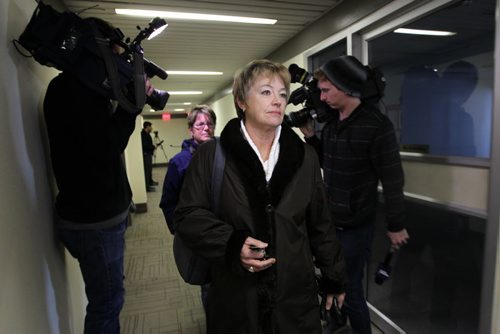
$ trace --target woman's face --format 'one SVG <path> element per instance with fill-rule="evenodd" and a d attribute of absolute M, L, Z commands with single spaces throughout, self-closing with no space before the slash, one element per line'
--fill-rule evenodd
<path fill-rule="evenodd" d="M 276 75 L 261 75 L 255 79 L 253 84 L 247 93 L 246 100 L 238 102 L 240 107 L 245 113 L 245 126 L 265 130 L 275 129 L 282 123 L 287 102 L 287 94 L 285 86 L 281 78 Z"/>
<path fill-rule="evenodd" d="M 198 114 L 192 127 L 190 131 L 193 138 L 197 143 L 201 143 L 211 139 L 214 135 L 214 125 L 208 116 L 202 113 Z"/>

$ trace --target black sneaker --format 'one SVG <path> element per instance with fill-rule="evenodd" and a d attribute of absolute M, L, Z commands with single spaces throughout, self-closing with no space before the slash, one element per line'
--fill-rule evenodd
<path fill-rule="evenodd" d="M 153 180 L 153 182 L 152 180 L 150 185 L 153 186 L 157 186 L 159 183 L 158 182 Z"/>
<path fill-rule="evenodd" d="M 154 187 L 150 186 L 149 186 L 146 188 L 147 192 L 154 192 L 156 189 Z"/>

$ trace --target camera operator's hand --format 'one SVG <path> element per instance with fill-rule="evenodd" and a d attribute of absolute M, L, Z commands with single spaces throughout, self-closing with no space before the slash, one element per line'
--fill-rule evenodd
<path fill-rule="evenodd" d="M 150 78 L 145 75 L 145 81 L 146 95 L 150 97 L 154 90 L 154 88 L 151 82 Z"/>
<path fill-rule="evenodd" d="M 330 310 L 333 304 L 334 297 L 336 299 L 338 308 L 339 310 L 342 308 L 345 298 L 345 293 L 340 293 L 342 294 L 333 295 L 335 294 L 328 294 L 327 297 L 325 306 L 326 310 Z"/>
<path fill-rule="evenodd" d="M 406 229 L 404 229 L 398 232 L 392 232 L 388 231 L 386 235 L 390 238 L 393 248 L 398 249 L 402 246 L 408 242 L 409 236 L 409 235 Z"/>
<path fill-rule="evenodd" d="M 314 127 L 314 123 L 312 119 L 308 119 L 306 123 L 300 127 L 299 128 L 300 130 L 304 135 L 307 138 L 311 137 L 315 135 Z"/>

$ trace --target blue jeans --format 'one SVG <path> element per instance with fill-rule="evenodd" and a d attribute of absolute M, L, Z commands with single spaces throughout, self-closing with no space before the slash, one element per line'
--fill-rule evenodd
<path fill-rule="evenodd" d="M 68 250 L 79 262 L 85 286 L 85 290 L 88 301 L 84 333 L 89 334 L 116 334 L 120 333 L 119 315 L 124 302 L 124 243 L 124 236 L 127 220 L 117 225 L 103 230 L 78 230 L 58 229 L 59 238 Z"/>
<path fill-rule="evenodd" d="M 201 297 L 202 303 L 205 313 L 206 314 L 207 314 L 208 300 L 208 295 L 210 287 L 210 283 L 206 283 L 206 284 L 201 285 Z"/>
<path fill-rule="evenodd" d="M 337 239 L 341 242 L 345 261 L 348 280 L 346 291 L 346 297 L 342 312 L 347 315 L 353 333 L 367 334 L 371 334 L 371 322 L 369 312 L 364 294 L 363 283 L 363 279 L 365 267 L 370 257 L 372 243 L 374 235 L 374 223 L 354 229 L 337 230 Z"/>

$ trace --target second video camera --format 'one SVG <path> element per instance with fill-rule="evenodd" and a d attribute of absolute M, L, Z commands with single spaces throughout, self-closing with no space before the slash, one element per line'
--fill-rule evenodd
<path fill-rule="evenodd" d="M 327 112 L 330 107 L 320 100 L 320 92 L 317 86 L 317 80 L 309 73 L 304 69 L 295 64 L 291 64 L 288 69 L 291 75 L 291 83 L 299 83 L 303 85 L 292 92 L 289 99 L 288 104 L 292 103 L 294 105 L 304 104 L 304 108 L 298 111 L 292 112 L 285 116 L 285 123 L 292 127 L 299 127 L 306 123 L 308 119 L 315 119 L 319 122 L 325 122 L 330 117 Z"/>

